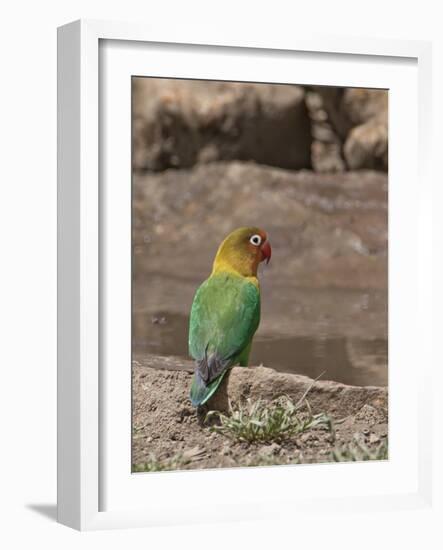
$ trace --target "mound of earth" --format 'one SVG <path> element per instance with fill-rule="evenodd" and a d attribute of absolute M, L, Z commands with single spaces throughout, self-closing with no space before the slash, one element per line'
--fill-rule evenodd
<path fill-rule="evenodd" d="M 293 462 L 330 462 L 332 450 L 355 441 L 362 443 L 369 449 L 376 449 L 388 436 L 388 393 L 385 387 L 353 387 L 330 381 L 316 381 L 304 376 L 282 373 L 263 367 L 233 368 L 216 395 L 208 404 L 208 409 L 226 411 L 229 399 L 234 406 L 248 398 L 253 400 L 260 399 L 268 403 L 285 394 L 295 402 L 310 388 L 307 398 L 314 414 L 325 413 L 331 417 L 334 428 L 333 433 L 322 427 L 315 428 L 281 442 L 249 443 L 228 439 L 225 435 L 213 432 L 191 406 L 188 396 L 193 367 L 192 363 L 178 358 L 144 355 L 135 357 L 133 361 L 133 464 L 138 465 L 148 462 L 154 458 L 160 462 L 170 460 L 177 456 L 186 457 L 185 461 L 173 467 L 180 469 L 195 469 Z"/>

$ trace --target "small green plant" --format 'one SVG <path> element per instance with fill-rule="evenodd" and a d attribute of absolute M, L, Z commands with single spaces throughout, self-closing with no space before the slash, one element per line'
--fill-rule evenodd
<path fill-rule="evenodd" d="M 309 405 L 305 398 L 306 393 L 296 404 L 286 395 L 271 403 L 268 403 L 260 399 L 256 401 L 248 399 L 245 405 L 238 405 L 235 409 L 229 403 L 229 414 L 226 415 L 218 411 L 209 411 L 206 417 L 206 421 L 212 418 L 218 419 L 218 425 L 211 426 L 211 430 L 222 434 L 232 439 L 249 443 L 260 442 L 280 441 L 321 425 L 332 431 L 331 419 L 324 413 L 313 415 Z"/>
<path fill-rule="evenodd" d="M 331 452 L 331 459 L 336 462 L 357 461 L 380 460 L 388 460 L 388 440 L 384 440 L 376 449 L 370 449 L 363 443 L 356 441 L 335 449 Z"/>
<path fill-rule="evenodd" d="M 270 455 L 257 455 L 259 456 L 250 459 L 245 465 L 250 467 L 269 466 L 286 465 L 301 464 L 302 460 L 297 457 L 282 457 Z"/>
<path fill-rule="evenodd" d="M 133 473 L 148 472 L 158 472 L 163 471 L 176 470 L 181 468 L 190 462 L 190 458 L 184 457 L 181 453 L 169 458 L 162 460 L 157 458 L 151 454 L 146 462 L 138 464 L 133 464 L 132 471 Z"/>

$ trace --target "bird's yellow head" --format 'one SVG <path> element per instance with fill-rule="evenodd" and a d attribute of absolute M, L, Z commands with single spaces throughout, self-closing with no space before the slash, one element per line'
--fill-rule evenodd
<path fill-rule="evenodd" d="M 259 263 L 266 260 L 267 264 L 271 257 L 271 247 L 266 232 L 260 228 L 254 227 L 242 227 L 233 231 L 224 239 L 219 248 L 216 255 L 213 266 L 213 274 L 221 272 L 233 272 L 245 277 L 256 277 Z"/>

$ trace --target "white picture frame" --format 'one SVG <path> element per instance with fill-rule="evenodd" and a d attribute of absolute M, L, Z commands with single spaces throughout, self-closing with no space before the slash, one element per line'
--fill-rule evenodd
<path fill-rule="evenodd" d="M 431 181 L 428 171 L 431 114 L 430 105 L 431 51 L 429 43 L 304 35 L 266 39 L 239 38 L 229 43 L 218 37 L 177 35 L 163 36 L 142 25 L 95 21 L 78 21 L 60 28 L 58 34 L 58 281 L 58 522 L 81 530 L 282 517 L 297 510 L 307 513 L 333 507 L 339 514 L 357 508 L 364 510 L 432 509 L 431 408 L 429 397 L 432 363 L 431 355 L 415 373 L 412 362 L 418 349 L 430 349 L 432 299 L 426 285 L 432 255 L 431 200 Z M 119 288 L 118 318 L 126 319 L 130 298 L 127 287 L 119 287 L 119 277 L 127 283 L 130 266 L 118 260 L 129 256 L 127 228 L 128 214 L 121 210 L 125 196 L 105 191 L 107 169 L 100 173 L 100 165 L 118 149 L 120 158 L 112 177 L 127 178 L 129 146 L 127 112 L 121 112 L 109 134 L 99 123 L 117 93 L 128 93 L 118 85 L 132 72 L 130 56 L 136 65 L 157 62 L 157 70 L 147 70 L 148 75 L 292 82 L 283 76 L 291 59 L 298 55 L 305 76 L 312 83 L 340 85 L 340 71 L 315 77 L 315 61 L 343 63 L 342 71 L 359 64 L 365 68 L 348 76 L 348 85 L 382 85 L 391 72 L 398 72 L 399 83 L 417 83 L 390 103 L 390 132 L 397 126 L 407 104 L 417 112 L 417 120 L 412 117 L 411 134 L 398 141 L 390 134 L 390 205 L 393 215 L 389 238 L 401 243 L 402 231 L 407 233 L 408 251 L 401 246 L 390 251 L 390 326 L 394 331 L 389 360 L 404 362 L 404 378 L 401 384 L 390 376 L 390 463 L 257 468 L 130 476 L 130 462 L 125 470 L 129 430 L 127 388 L 130 362 L 124 375 L 112 364 L 104 386 L 104 357 L 111 356 L 100 347 L 109 299 L 109 284 Z M 190 485 L 210 483 L 218 487 L 219 496 L 216 510 L 189 496 Z M 416 430 L 410 456 L 401 459 L 400 411 Z M 111 257 L 106 251 L 106 232 L 111 230 L 100 214 L 105 210 L 116 222 L 113 235 L 123 234 Z M 408 293 L 416 342 L 411 342 L 412 328 L 400 319 L 404 291 Z M 101 105 L 100 87 L 112 83 L 114 92 Z M 229 491 L 241 484 L 248 489 L 229 502 Z M 246 75 L 243 60 L 249 56 L 257 61 Z M 111 353 L 124 363 L 126 346 L 122 346 Z M 406 253 L 413 267 L 400 277 Z M 296 481 L 299 495 L 293 497 L 286 489 Z M 112 264 L 116 277 L 101 284 Z M 127 340 L 129 327 L 122 325 L 116 328 Z M 408 170 L 399 161 L 403 154 L 408 157 Z M 402 338 L 410 344 L 405 350 L 400 344 Z M 404 190 L 394 182 L 404 180 Z M 107 427 L 112 419 L 112 439 Z M 115 412 L 110 420 L 109 402 Z M 147 55 L 142 44 L 152 47 Z M 392 280 L 399 281 L 391 293 Z M 117 134 L 123 141 L 112 141 Z M 265 65 L 270 56 L 273 64 Z"/>

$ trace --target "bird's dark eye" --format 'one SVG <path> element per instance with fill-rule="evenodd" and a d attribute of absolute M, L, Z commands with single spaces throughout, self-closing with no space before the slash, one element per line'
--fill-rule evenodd
<path fill-rule="evenodd" d="M 261 236 L 257 234 L 250 236 L 250 243 L 254 245 L 254 246 L 258 246 L 261 244 L 262 240 Z"/>

